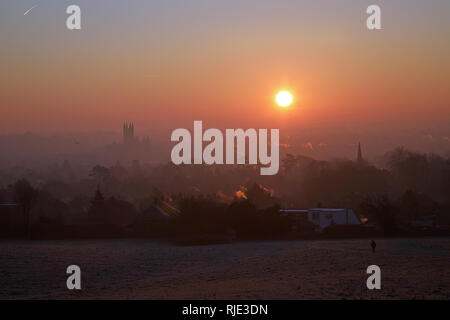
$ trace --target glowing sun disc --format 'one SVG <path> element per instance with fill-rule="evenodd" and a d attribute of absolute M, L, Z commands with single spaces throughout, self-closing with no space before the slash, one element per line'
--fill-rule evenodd
<path fill-rule="evenodd" d="M 292 94 L 287 91 L 281 91 L 276 95 L 275 100 L 278 106 L 283 107 L 287 107 L 292 104 L 293 100 L 293 98 Z"/>

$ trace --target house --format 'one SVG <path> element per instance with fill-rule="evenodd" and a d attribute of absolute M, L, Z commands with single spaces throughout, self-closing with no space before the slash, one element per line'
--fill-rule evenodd
<path fill-rule="evenodd" d="M 324 229 L 332 224 L 343 225 L 361 225 L 361 222 L 352 209 L 344 208 L 314 208 L 310 209 L 281 209 L 280 212 L 283 215 L 292 217 L 294 221 L 308 221 L 314 224 L 320 229 Z"/>
<path fill-rule="evenodd" d="M 169 219 L 175 217 L 179 213 L 178 209 L 165 201 L 161 201 L 160 203 L 151 205 L 145 210 L 135 216 L 133 220 L 130 224 L 126 226 L 126 230 L 130 236 L 146 237 L 149 236 L 162 236 L 166 235 L 169 231 Z"/>
<path fill-rule="evenodd" d="M 431 219 L 429 220 L 414 220 L 410 222 L 410 226 L 411 228 L 420 229 L 424 229 L 433 228 L 435 227 L 435 223 L 433 219 L 432 221 Z"/>

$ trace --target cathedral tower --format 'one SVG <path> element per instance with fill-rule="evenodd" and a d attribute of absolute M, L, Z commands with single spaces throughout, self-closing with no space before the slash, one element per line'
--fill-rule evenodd
<path fill-rule="evenodd" d="M 133 143 L 134 139 L 134 124 L 132 123 L 128 124 L 126 121 L 123 126 L 123 141 L 125 145 L 127 145 Z"/>

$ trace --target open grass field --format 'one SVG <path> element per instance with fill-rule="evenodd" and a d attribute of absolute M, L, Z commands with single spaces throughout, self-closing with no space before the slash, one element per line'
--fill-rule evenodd
<path fill-rule="evenodd" d="M 37 242 L 11 241 L 0 241 L 0 299 L 181 299 L 450 299 L 450 238 L 390 239 L 377 239 L 377 251 L 372 254 L 369 239 L 347 240 L 259 242 L 244 242 L 230 244 L 186 247 L 158 241 L 127 239 L 80 241 L 41 241 Z M 74 264 L 81 267 L 82 290 L 70 292 L 66 287 L 66 267 Z M 369 291 L 366 287 L 366 268 L 374 263 L 381 268 L 381 290 Z"/>

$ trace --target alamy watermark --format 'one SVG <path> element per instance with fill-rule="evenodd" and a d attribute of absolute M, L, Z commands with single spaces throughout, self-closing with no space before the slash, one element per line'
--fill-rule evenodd
<path fill-rule="evenodd" d="M 221 130 L 212 128 L 203 132 L 203 125 L 202 121 L 194 121 L 194 128 L 193 139 L 190 131 L 184 128 L 180 128 L 173 131 L 171 137 L 171 142 L 179 142 L 173 148 L 171 154 L 171 160 L 175 165 L 186 164 L 203 164 L 211 165 L 216 164 L 221 165 L 226 164 L 230 165 L 237 164 L 264 165 L 260 169 L 260 175 L 276 175 L 279 170 L 279 129 L 270 129 L 270 143 L 268 143 L 268 129 L 262 129 L 257 130 L 253 129 L 225 129 L 225 141 Z M 203 142 L 210 142 L 204 149 Z M 270 145 L 270 155 L 267 153 Z"/>
<path fill-rule="evenodd" d="M 380 290 L 381 288 L 381 270 L 379 266 L 377 265 L 371 265 L 367 268 L 366 273 L 370 275 L 367 279 L 366 284 L 366 285 L 369 290 Z"/>
<path fill-rule="evenodd" d="M 366 25 L 369 30 L 381 30 L 381 10 L 380 6 L 376 5 L 371 5 L 367 8 L 366 13 L 370 15 L 369 16 L 366 21 Z"/>
<path fill-rule="evenodd" d="M 66 20 L 66 26 L 68 30 L 81 30 L 81 9 L 79 5 L 71 4 L 66 9 L 66 13 L 69 15 Z M 381 9 L 379 5 L 373 4 L 367 7 L 366 12 L 369 16 L 367 18 L 366 23 L 366 27 L 370 30 L 381 30 Z M 26 15 L 34 9 L 40 5 L 35 5 L 26 11 L 23 15 Z"/>
<path fill-rule="evenodd" d="M 81 290 L 81 270 L 79 266 L 77 265 L 71 265 L 67 267 L 66 272 L 66 273 L 70 275 L 67 279 L 66 282 L 67 289 L 72 290 Z"/>

